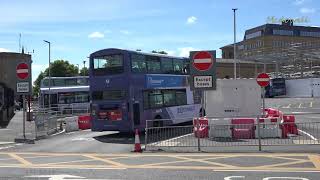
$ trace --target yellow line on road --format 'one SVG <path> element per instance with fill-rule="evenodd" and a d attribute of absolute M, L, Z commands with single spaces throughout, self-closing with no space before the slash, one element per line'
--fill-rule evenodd
<path fill-rule="evenodd" d="M 178 163 L 193 162 L 194 160 L 195 159 L 188 158 L 188 160 L 171 161 L 167 162 L 156 163 L 148 164 L 140 165 L 143 166 L 155 166 L 164 165 Z M 200 159 L 203 160 L 207 160 L 205 161 L 210 160 L 214 160 L 219 159 L 228 158 L 230 157 L 212 157 L 214 158 L 210 158 Z M 175 156 L 174 158 L 176 158 Z M 220 165 L 219 167 L 221 167 Z"/>
<path fill-rule="evenodd" d="M 120 163 L 107 159 L 102 158 L 92 155 L 82 155 L 82 156 L 92 159 L 99 161 L 105 162 L 106 163 L 111 164 L 118 167 L 125 167 L 126 165 Z"/>
<path fill-rule="evenodd" d="M 42 164 L 40 164 L 44 166 L 57 165 L 64 164 L 73 163 L 84 162 L 88 162 L 97 161 L 92 159 L 88 159 L 86 160 L 81 160 L 67 161 L 52 163 Z"/>
<path fill-rule="evenodd" d="M 319 171 L 320 169 L 320 159 L 319 155 L 309 155 L 309 158 L 314 165 Z"/>
<path fill-rule="evenodd" d="M 9 157 L 10 156 L 15 159 L 21 163 L 26 166 L 28 166 L 32 165 L 32 163 L 19 156 L 18 155 L 13 153 L 9 153 Z"/>
<path fill-rule="evenodd" d="M 306 155 L 306 159 L 302 159 L 292 158 L 277 156 L 273 156 L 268 158 L 272 158 L 279 159 L 288 160 L 297 161 L 304 160 L 309 160 L 307 158 L 309 157 L 307 156 Z"/>
<path fill-rule="evenodd" d="M 280 163 L 269 165 L 259 166 L 255 168 L 261 169 L 268 168 L 283 166 L 293 165 L 295 164 L 311 162 L 308 160 L 300 160 L 298 161 L 290 162 Z"/>
<path fill-rule="evenodd" d="M 226 164 L 215 162 L 208 161 L 200 159 L 193 159 L 185 157 L 174 157 L 176 158 L 184 160 L 189 160 L 193 162 L 199 162 L 204 163 L 209 165 L 213 165 L 220 166 L 227 168 L 236 168 L 236 166 L 234 166 Z"/>

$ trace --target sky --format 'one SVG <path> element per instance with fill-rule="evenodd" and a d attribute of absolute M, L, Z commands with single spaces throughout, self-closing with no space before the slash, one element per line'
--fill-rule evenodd
<path fill-rule="evenodd" d="M 48 45 L 43 40 L 51 41 L 51 60 L 64 59 L 83 68 L 83 61 L 87 61 L 85 66 L 89 66 L 87 56 L 98 50 L 108 48 L 120 48 L 133 50 L 140 49 L 144 52 L 149 52 L 153 50 L 163 50 L 174 56 L 188 56 L 190 50 L 217 50 L 217 57 L 221 57 L 220 47 L 233 43 L 233 13 L 232 8 L 239 8 L 236 12 L 237 26 L 237 41 L 242 41 L 245 30 L 267 23 L 268 17 L 281 18 L 304 18 L 309 22 L 300 22 L 296 25 L 320 26 L 320 0 L 269 0 L 265 1 L 251 0 L 203 0 L 199 1 L 187 0 L 79 0 L 75 1 L 65 0 L 44 1 L 40 0 L 0 0 L 0 51 L 19 52 L 19 36 L 21 32 L 21 43 L 24 47 L 26 52 L 31 54 L 33 62 L 32 68 L 33 82 L 41 71 L 48 67 Z"/>

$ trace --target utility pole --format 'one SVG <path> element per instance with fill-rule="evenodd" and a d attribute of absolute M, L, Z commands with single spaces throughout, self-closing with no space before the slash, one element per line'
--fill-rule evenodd
<path fill-rule="evenodd" d="M 237 73 L 236 75 L 237 72 L 236 67 L 236 12 L 237 8 L 234 8 L 232 9 L 234 13 L 234 79 L 238 78 L 237 77 Z"/>

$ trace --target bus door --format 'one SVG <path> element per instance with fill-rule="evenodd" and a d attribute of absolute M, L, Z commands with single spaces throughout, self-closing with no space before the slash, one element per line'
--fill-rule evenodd
<path fill-rule="evenodd" d="M 133 107 L 133 117 L 134 125 L 137 126 L 135 125 L 140 125 L 140 106 L 139 102 L 134 102 Z"/>

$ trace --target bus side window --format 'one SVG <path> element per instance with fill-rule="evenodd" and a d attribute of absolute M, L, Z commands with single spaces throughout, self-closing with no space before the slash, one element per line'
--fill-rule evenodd
<path fill-rule="evenodd" d="M 183 60 L 179 59 L 173 59 L 174 73 L 179 74 L 183 74 L 184 64 Z"/>
<path fill-rule="evenodd" d="M 137 73 L 144 72 L 142 73 L 146 72 L 146 59 L 144 55 L 136 54 L 132 54 L 131 57 L 131 66 L 132 72 L 139 72 Z"/>

